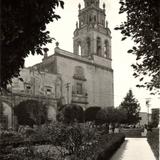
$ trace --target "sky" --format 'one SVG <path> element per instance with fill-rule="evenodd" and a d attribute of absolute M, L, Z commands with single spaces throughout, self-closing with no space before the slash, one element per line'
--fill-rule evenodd
<path fill-rule="evenodd" d="M 112 65 L 114 72 L 114 103 L 115 107 L 119 106 L 123 99 L 126 95 L 130 88 L 133 92 L 133 93 L 140 104 L 142 112 L 147 112 L 146 99 L 150 98 L 150 114 L 151 112 L 151 108 L 160 108 L 160 96 L 151 96 L 147 90 L 143 89 L 136 88 L 136 84 L 138 84 L 138 79 L 136 79 L 132 76 L 133 70 L 131 64 L 135 63 L 135 59 L 134 55 L 126 53 L 133 45 L 133 41 L 130 39 L 123 41 L 121 41 L 122 36 L 120 32 L 113 29 L 118 25 L 126 19 L 126 15 L 119 15 L 118 13 L 120 5 L 119 6 L 118 0 L 100 0 L 100 6 L 102 9 L 102 4 L 105 3 L 106 5 L 106 20 L 108 20 L 108 24 L 110 29 L 112 33 Z M 47 25 L 47 28 L 50 32 L 50 36 L 56 39 L 52 43 L 47 45 L 49 49 L 48 55 L 54 54 L 55 42 L 58 41 L 60 48 L 68 51 L 73 52 L 73 33 L 76 27 L 76 21 L 78 21 L 78 4 L 80 3 L 83 9 L 84 5 L 83 0 L 64 0 L 65 4 L 64 9 L 58 8 L 56 9 L 56 13 L 62 17 L 57 21 L 55 21 Z M 25 67 L 31 66 L 42 61 L 43 56 L 33 56 L 31 55 L 25 59 Z"/>

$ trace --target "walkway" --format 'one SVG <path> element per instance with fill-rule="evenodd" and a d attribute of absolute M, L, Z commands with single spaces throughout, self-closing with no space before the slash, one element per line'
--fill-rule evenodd
<path fill-rule="evenodd" d="M 111 160 L 156 160 L 152 151 L 148 143 L 146 138 L 126 138 L 125 142 L 124 142 L 114 155 L 112 156 Z"/>

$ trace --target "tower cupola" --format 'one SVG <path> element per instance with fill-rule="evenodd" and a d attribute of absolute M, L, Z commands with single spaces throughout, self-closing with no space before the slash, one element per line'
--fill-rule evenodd
<path fill-rule="evenodd" d="M 105 4 L 102 5 L 102 9 L 99 5 L 100 4 L 99 0 L 84 0 L 84 8 L 81 8 L 81 7 L 80 3 L 78 6 L 79 10 L 78 21 L 76 24 L 76 28 L 74 32 L 74 44 L 73 49 L 74 47 L 74 53 L 82 56 L 88 58 L 86 57 L 91 58 L 93 54 L 104 58 L 111 59 L 111 33 L 109 28 L 108 27 L 108 23 L 106 20 L 106 13 L 105 15 L 106 8 Z"/>
<path fill-rule="evenodd" d="M 84 0 L 85 8 L 88 7 L 92 6 L 93 5 L 97 7 L 99 7 L 99 0 Z"/>

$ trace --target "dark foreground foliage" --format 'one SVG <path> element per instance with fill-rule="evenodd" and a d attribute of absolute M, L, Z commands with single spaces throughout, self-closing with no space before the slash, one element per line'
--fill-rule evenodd
<path fill-rule="evenodd" d="M 111 138 L 109 142 L 105 144 L 104 149 L 104 151 L 99 154 L 97 160 L 109 160 L 110 158 L 121 145 L 124 141 L 125 140 L 125 136 L 122 134 L 113 134 L 115 135 L 111 135 L 113 136 L 109 138 Z"/>
<path fill-rule="evenodd" d="M 9 0 L 3 0 L 1 3 L 1 9 L 0 38 L 1 49 L 0 62 L 1 65 L 0 70 L 0 86 L 5 87 L 10 82 L 13 77 L 17 77 L 19 75 L 20 69 L 24 67 L 24 59 L 31 53 L 32 55 L 37 54 L 43 54 L 47 50 L 43 47 L 48 43 L 52 43 L 53 38 L 50 37 L 49 32 L 46 28 L 46 25 L 51 22 L 60 18 L 60 16 L 56 14 L 56 8 L 60 6 L 63 8 L 64 2 L 60 0 L 13 0 L 15 1 Z"/>
<path fill-rule="evenodd" d="M 119 26 L 114 29 L 120 30 L 123 36 L 122 40 L 124 40 L 130 36 L 133 40 L 135 45 L 129 51 L 128 49 L 128 53 L 132 53 L 136 56 L 136 60 L 134 64 L 132 66 L 135 72 L 134 72 L 133 76 L 139 79 L 139 83 L 136 87 L 145 87 L 150 90 L 154 93 L 160 93 L 159 91 L 160 87 L 160 54 L 160 1 L 158 0 L 120 0 L 120 8 L 119 12 L 120 14 L 125 13 L 127 16 L 126 20 Z M 150 80 L 148 80 L 148 75 L 150 78 Z"/>
<path fill-rule="evenodd" d="M 147 133 L 147 137 L 148 143 L 149 143 L 156 158 L 158 160 L 159 156 L 159 129 L 158 128 L 156 129 L 151 129 L 153 130 Z"/>
<path fill-rule="evenodd" d="M 55 122 L 55 123 L 48 125 L 44 125 L 39 128 L 35 129 L 35 131 L 29 137 L 24 137 L 25 141 L 20 141 L 14 142 L 14 145 L 10 144 L 6 145 L 6 144 L 1 143 L 0 154 L 0 159 L 9 160 L 37 160 L 51 159 L 52 160 L 62 160 L 66 159 L 71 160 L 95 160 L 106 157 L 109 158 L 117 149 L 124 140 L 124 135 L 120 134 L 106 134 L 105 129 L 101 130 L 100 128 L 87 126 L 89 124 L 77 124 L 77 123 L 70 125 L 64 125 L 63 123 L 59 123 Z"/>

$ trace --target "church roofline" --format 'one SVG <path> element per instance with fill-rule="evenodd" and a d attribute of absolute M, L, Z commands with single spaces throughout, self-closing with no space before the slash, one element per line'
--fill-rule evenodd
<path fill-rule="evenodd" d="M 89 7 L 81 9 L 80 11 L 79 9 L 79 14 L 81 14 L 83 12 L 88 12 L 88 9 L 94 9 L 104 14 L 105 14 L 106 17 L 106 13 L 103 11 L 105 10 L 99 7 L 98 9 L 96 6 L 89 6 Z"/>
<path fill-rule="evenodd" d="M 54 56 L 59 56 L 74 60 L 85 63 L 91 65 L 95 66 L 108 71 L 113 72 L 113 69 L 111 68 L 106 67 L 106 66 L 95 63 L 95 61 L 94 60 L 90 60 L 80 56 L 71 52 L 65 51 L 67 50 L 63 50 L 61 49 L 56 47 L 55 49 L 55 53 Z"/>

